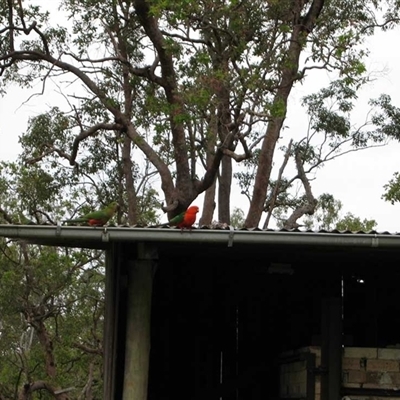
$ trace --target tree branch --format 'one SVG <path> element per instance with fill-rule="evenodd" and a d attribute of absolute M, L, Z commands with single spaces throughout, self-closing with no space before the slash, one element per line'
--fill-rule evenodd
<path fill-rule="evenodd" d="M 122 125 L 118 123 L 114 123 L 112 124 L 103 122 L 94 125 L 87 129 L 82 131 L 79 135 L 75 137 L 72 147 L 72 151 L 69 162 L 71 166 L 75 165 L 75 162 L 79 147 L 81 141 L 85 139 L 90 136 L 93 136 L 97 134 L 99 130 L 115 130 L 115 131 L 123 129 Z"/>
<path fill-rule="evenodd" d="M 36 391 L 45 390 L 52 395 L 58 400 L 68 400 L 68 397 L 66 393 L 75 389 L 74 387 L 63 389 L 57 389 L 47 382 L 42 380 L 41 380 L 30 383 L 26 383 L 23 387 L 19 395 L 19 400 L 29 400 L 33 397 L 30 395 Z"/>
<path fill-rule="evenodd" d="M 302 162 L 301 157 L 300 151 L 295 151 L 295 159 L 299 177 L 303 184 L 305 191 L 307 203 L 303 205 L 294 210 L 291 216 L 287 220 L 284 224 L 284 229 L 292 229 L 298 227 L 297 220 L 306 214 L 311 216 L 315 211 L 317 201 L 313 196 L 310 183 L 305 173 Z"/>
<path fill-rule="evenodd" d="M 1 206 L 0 209 L 0 215 L 1 213 L 5 221 L 6 220 L 9 224 L 13 224 L 13 221 L 10 214 L 8 214 Z"/>
<path fill-rule="evenodd" d="M 279 170 L 277 180 L 274 188 L 271 195 L 271 199 L 268 206 L 268 210 L 266 219 L 264 223 L 263 229 L 267 229 L 269 224 L 269 223 L 280 189 L 281 182 L 283 173 L 285 169 L 289 159 L 293 142 L 293 139 L 291 139 L 288 146 L 287 150 L 285 154 L 283 162 Z"/>
<path fill-rule="evenodd" d="M 168 48 L 158 24 L 157 19 L 151 13 L 147 0 L 134 0 L 135 11 L 142 26 L 157 51 L 160 62 L 162 79 L 161 84 L 164 89 L 167 100 L 171 107 L 169 117 L 172 135 L 172 141 L 174 148 L 174 157 L 176 165 L 176 180 L 177 192 L 181 191 L 190 194 L 192 191 L 188 154 L 184 128 L 179 118 L 184 112 L 184 106 L 177 82 L 172 53 Z M 172 202 L 173 198 L 166 199 Z M 197 193 L 190 196 L 195 197 Z"/>
<path fill-rule="evenodd" d="M 77 348 L 81 350 L 86 353 L 91 354 L 96 354 L 102 356 L 103 354 L 103 350 L 100 348 L 93 348 L 77 342 L 75 342 L 74 345 Z"/>

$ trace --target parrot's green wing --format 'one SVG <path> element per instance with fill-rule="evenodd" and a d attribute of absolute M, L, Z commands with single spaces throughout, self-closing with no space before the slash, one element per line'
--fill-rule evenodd
<path fill-rule="evenodd" d="M 20 213 L 19 219 L 21 224 L 24 225 L 36 225 L 36 223 L 26 217 L 25 216 L 23 213 Z"/>
<path fill-rule="evenodd" d="M 82 217 L 80 217 L 86 220 L 88 220 L 94 219 L 95 220 L 102 220 L 106 218 L 112 218 L 107 216 L 109 215 L 103 210 L 97 210 L 99 211 L 94 211 L 86 214 Z"/>
<path fill-rule="evenodd" d="M 160 227 L 171 226 L 175 226 L 182 222 L 184 218 L 185 214 L 185 211 L 181 213 L 172 218 L 169 222 L 153 226 L 151 227 Z"/>
<path fill-rule="evenodd" d="M 175 226 L 182 222 L 184 220 L 185 212 L 182 212 L 171 219 L 168 223 L 168 225 L 173 226 Z"/>
<path fill-rule="evenodd" d="M 117 202 L 113 202 L 103 209 L 96 211 L 90 212 L 78 218 L 66 220 L 62 222 L 73 222 L 71 223 L 80 222 L 97 221 L 100 223 L 104 224 L 108 222 L 112 217 L 115 213 L 118 207 L 118 206 Z"/>
<path fill-rule="evenodd" d="M 106 207 L 106 208 L 88 213 L 82 217 L 88 220 L 94 219 L 95 220 L 107 220 L 107 221 L 114 215 L 117 208 L 117 204 L 118 203 L 114 202 L 110 204 Z"/>

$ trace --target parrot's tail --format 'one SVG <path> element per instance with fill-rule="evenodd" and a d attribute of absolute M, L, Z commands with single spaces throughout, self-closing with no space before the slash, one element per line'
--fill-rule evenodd
<path fill-rule="evenodd" d="M 67 223 L 80 223 L 87 222 L 87 220 L 86 219 L 78 218 L 76 219 L 62 220 L 62 222 Z"/>
<path fill-rule="evenodd" d="M 149 228 L 157 228 L 169 226 L 169 223 L 164 223 L 162 224 L 154 225 L 146 226 Z"/>

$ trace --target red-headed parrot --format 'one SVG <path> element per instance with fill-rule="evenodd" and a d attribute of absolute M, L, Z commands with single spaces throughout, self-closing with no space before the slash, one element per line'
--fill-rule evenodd
<path fill-rule="evenodd" d="M 197 206 L 190 206 L 187 210 L 179 214 L 174 217 L 167 223 L 158 226 L 176 226 L 179 228 L 183 229 L 185 228 L 190 229 L 195 222 L 196 220 L 196 215 L 199 211 L 199 207 Z"/>
<path fill-rule="evenodd" d="M 73 223 L 79 223 L 88 224 L 91 226 L 102 226 L 106 224 L 113 216 L 118 208 L 117 202 L 113 202 L 103 209 L 96 211 L 91 212 L 84 215 L 78 218 L 66 220 L 62 222 Z"/>

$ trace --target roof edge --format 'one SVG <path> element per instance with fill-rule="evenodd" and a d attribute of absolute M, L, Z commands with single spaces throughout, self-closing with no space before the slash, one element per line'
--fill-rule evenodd
<path fill-rule="evenodd" d="M 0 225 L 0 237 L 4 237 L 27 240 L 33 243 L 39 243 L 57 246 L 76 247 L 89 247 L 83 243 L 96 243 L 106 247 L 108 243 L 117 242 L 148 242 L 213 243 L 232 247 L 236 243 L 247 244 L 305 245 L 339 247 L 400 248 L 400 235 L 382 234 L 333 233 L 247 230 L 221 229 L 195 229 L 188 231 L 183 231 L 176 229 L 150 228 L 108 227 L 99 228 L 75 226 L 10 225 Z"/>

